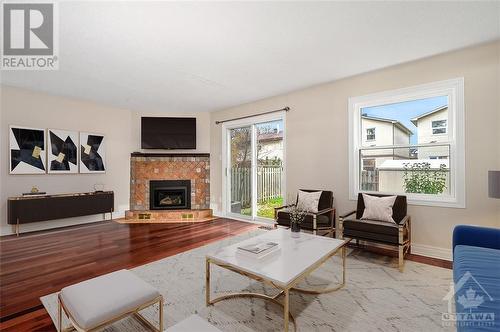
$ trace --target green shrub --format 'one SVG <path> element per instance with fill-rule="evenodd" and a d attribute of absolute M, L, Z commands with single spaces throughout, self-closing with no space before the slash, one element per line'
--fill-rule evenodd
<path fill-rule="evenodd" d="M 404 165 L 404 172 L 403 176 L 404 182 L 405 192 L 410 193 L 437 194 L 443 193 L 446 188 L 446 178 L 447 170 L 445 164 L 441 164 L 439 170 L 431 170 L 430 163 L 426 162 L 416 163 L 411 165 L 408 163 Z"/>

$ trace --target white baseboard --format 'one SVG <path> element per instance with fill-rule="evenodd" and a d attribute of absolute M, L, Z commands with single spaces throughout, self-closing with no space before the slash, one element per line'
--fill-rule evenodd
<path fill-rule="evenodd" d="M 239 218 L 235 216 L 231 215 L 232 216 L 227 216 L 223 213 L 220 211 L 213 211 L 213 215 L 214 217 L 225 218 L 254 224 L 268 226 L 271 224 L 268 222 L 256 220 L 251 220 L 243 218 Z"/>
<path fill-rule="evenodd" d="M 428 257 L 452 261 L 452 250 L 450 249 L 419 244 L 412 243 L 411 248 L 411 253 L 414 254 Z"/>
<path fill-rule="evenodd" d="M 224 218 L 224 213 L 223 215 L 222 211 L 217 211 L 219 210 L 211 209 L 213 210 L 212 213 L 214 217 Z"/>
<path fill-rule="evenodd" d="M 411 248 L 411 253 L 414 254 L 431 258 L 435 258 L 445 260 L 452 261 L 452 253 L 451 249 L 444 248 L 412 243 Z M 394 250 L 395 247 L 392 245 L 388 245 L 377 243 L 362 241 L 360 241 L 360 244 L 373 247 L 386 249 L 390 250 Z"/>

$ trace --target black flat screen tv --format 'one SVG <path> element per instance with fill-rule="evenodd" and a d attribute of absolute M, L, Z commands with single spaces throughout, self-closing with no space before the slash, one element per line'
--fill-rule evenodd
<path fill-rule="evenodd" d="M 141 117 L 141 149 L 196 149 L 196 118 L 154 117 Z"/>

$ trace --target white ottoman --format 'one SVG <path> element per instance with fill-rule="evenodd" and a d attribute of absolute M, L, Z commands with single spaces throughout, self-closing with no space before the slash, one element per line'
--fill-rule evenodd
<path fill-rule="evenodd" d="M 58 326 L 59 332 L 63 331 L 62 324 L 63 311 L 77 331 L 94 331 L 123 318 L 129 315 L 133 315 L 146 324 L 154 331 L 163 331 L 163 299 L 159 292 L 153 287 L 127 270 L 121 270 L 94 278 L 63 288 L 58 297 Z M 159 304 L 159 328 L 155 327 L 141 315 L 138 311 L 155 304 Z"/>

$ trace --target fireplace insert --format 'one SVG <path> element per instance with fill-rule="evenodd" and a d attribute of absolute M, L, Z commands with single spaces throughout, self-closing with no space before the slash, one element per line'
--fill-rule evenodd
<path fill-rule="evenodd" d="M 150 180 L 150 210 L 183 209 L 191 209 L 191 180 Z"/>

